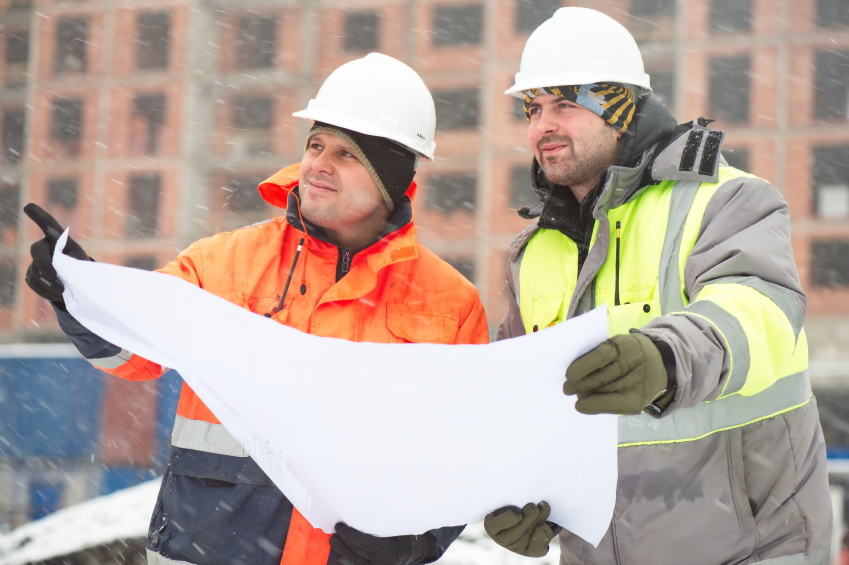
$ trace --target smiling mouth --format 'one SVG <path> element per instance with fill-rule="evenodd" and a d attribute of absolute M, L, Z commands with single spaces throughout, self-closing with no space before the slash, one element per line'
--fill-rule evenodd
<path fill-rule="evenodd" d="M 336 189 L 330 186 L 321 183 L 317 183 L 312 181 L 307 181 L 310 188 L 320 191 L 336 192 Z"/>

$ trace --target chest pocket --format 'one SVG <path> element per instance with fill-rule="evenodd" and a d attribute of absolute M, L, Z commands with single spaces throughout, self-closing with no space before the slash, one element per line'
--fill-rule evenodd
<path fill-rule="evenodd" d="M 654 318 L 660 314 L 659 308 L 660 308 L 658 299 L 656 297 L 649 300 L 614 306 L 608 304 L 608 314 L 609 336 L 629 333 L 629 330 L 633 328 L 638 329 L 644 326 Z"/>
<path fill-rule="evenodd" d="M 251 294 L 245 294 L 243 307 L 252 312 L 263 316 L 267 313 L 273 312 L 279 303 L 280 295 L 270 296 L 258 296 Z M 274 314 L 271 318 L 281 323 L 285 323 L 288 317 L 289 307 L 291 303 L 291 299 L 287 298 L 286 304 L 282 310 Z"/>
<path fill-rule="evenodd" d="M 564 311 L 567 305 L 566 300 L 566 296 L 562 294 L 547 296 L 534 296 L 530 304 L 531 310 L 531 314 L 526 325 L 526 333 L 530 333 L 544 329 L 562 321 L 565 315 Z"/>
<path fill-rule="evenodd" d="M 418 343 L 427 343 L 450 344 L 455 343 L 459 325 L 459 318 L 455 315 L 433 312 L 424 312 L 412 309 L 403 304 L 391 303 L 387 305 L 387 327 L 391 334 L 403 342 Z"/>

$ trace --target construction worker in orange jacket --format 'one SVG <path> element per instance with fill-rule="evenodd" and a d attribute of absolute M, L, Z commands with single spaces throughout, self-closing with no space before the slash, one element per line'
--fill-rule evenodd
<path fill-rule="evenodd" d="M 283 169 L 259 186 L 262 197 L 271 205 L 287 209 L 284 216 L 195 242 L 162 270 L 254 312 L 313 335 L 372 342 L 487 343 L 487 320 L 476 289 L 457 271 L 417 242 L 411 209 L 417 160 L 433 158 L 435 115 L 432 97 L 418 75 L 403 63 L 377 53 L 341 66 L 329 77 L 306 110 L 294 114 L 312 122 L 302 162 Z M 313 528 L 185 383 L 181 392 L 171 442 L 171 456 L 150 525 L 147 547 L 149 564 L 258 565 L 402 565 L 434 562 L 459 534 L 463 527 L 447 527 L 415 535 L 379 538 L 339 523 L 333 536 Z M 103 340 L 78 323 L 65 309 L 60 283 L 50 260 L 61 227 L 46 211 L 31 203 L 24 209 L 46 235 L 32 246 L 33 261 L 27 273 L 28 286 L 52 302 L 63 330 L 87 359 L 106 372 L 132 381 L 158 378 L 167 369 Z M 70 240 L 63 252 L 80 259 L 89 258 L 77 242 Z"/>

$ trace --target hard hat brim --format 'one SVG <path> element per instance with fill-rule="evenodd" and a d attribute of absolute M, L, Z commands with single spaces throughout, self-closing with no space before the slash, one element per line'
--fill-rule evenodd
<path fill-rule="evenodd" d="M 317 121 L 352 130 L 364 134 L 389 139 L 402 145 L 428 161 L 433 161 L 436 143 L 432 141 L 429 146 L 424 143 L 389 129 L 382 127 L 377 123 L 354 116 L 344 112 L 339 112 L 328 108 L 316 107 L 312 105 L 306 109 L 293 113 L 292 116 L 301 118 L 311 123 Z"/>
<path fill-rule="evenodd" d="M 568 74 L 554 73 L 549 75 L 537 76 L 527 79 L 516 78 L 516 83 L 503 93 L 518 98 L 524 98 L 523 92 L 535 88 L 547 88 L 556 86 L 604 83 L 612 83 L 637 86 L 641 91 L 634 93 L 641 96 L 652 92 L 648 75 L 644 73 L 642 77 L 619 75 L 587 73 L 572 73 Z"/>

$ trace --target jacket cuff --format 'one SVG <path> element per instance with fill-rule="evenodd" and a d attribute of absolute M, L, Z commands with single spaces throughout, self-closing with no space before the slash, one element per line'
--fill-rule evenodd
<path fill-rule="evenodd" d="M 51 302 L 60 327 L 84 358 L 90 361 L 113 357 L 121 353 L 122 349 L 98 336 L 89 330 L 71 315 L 63 306 Z"/>
<path fill-rule="evenodd" d="M 667 409 L 674 399 L 677 386 L 675 357 L 671 346 L 662 340 L 651 336 L 647 336 L 657 348 L 661 356 L 667 376 L 667 388 L 665 394 L 651 404 L 652 410 L 646 411 L 651 415 L 658 418 L 664 415 L 664 411 Z"/>
<path fill-rule="evenodd" d="M 432 563 L 440 558 L 451 544 L 456 540 L 465 528 L 465 524 L 460 526 L 445 527 L 428 531 L 426 534 L 432 536 L 435 542 L 433 551 L 431 555 L 421 561 L 422 564 Z"/>

